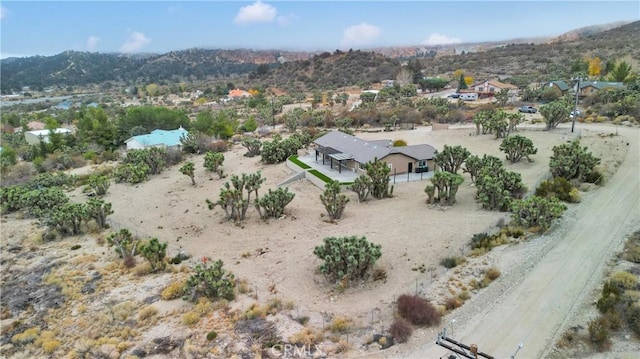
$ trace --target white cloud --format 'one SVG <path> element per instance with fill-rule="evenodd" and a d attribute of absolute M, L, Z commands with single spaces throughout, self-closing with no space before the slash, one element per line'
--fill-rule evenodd
<path fill-rule="evenodd" d="M 0 6 L 0 21 L 6 19 L 6 18 L 8 14 L 8 9 L 3 6 Z"/>
<path fill-rule="evenodd" d="M 381 35 L 382 29 L 376 26 L 365 23 L 360 24 L 351 26 L 344 31 L 342 40 L 341 41 L 341 46 L 346 47 L 364 45 L 370 44 L 372 42 Z"/>
<path fill-rule="evenodd" d="M 147 37 L 144 33 L 138 32 L 130 32 L 129 37 L 125 43 L 120 47 L 120 52 L 129 53 L 137 51 L 151 42 L 151 39 Z"/>
<path fill-rule="evenodd" d="M 101 40 L 102 39 L 96 36 L 89 36 L 86 43 L 86 49 L 89 51 L 94 51 Z"/>
<path fill-rule="evenodd" d="M 254 4 L 241 7 L 234 20 L 234 24 L 246 24 L 262 22 L 273 22 L 277 15 L 277 11 L 275 7 L 265 4 L 258 0 Z"/>
<path fill-rule="evenodd" d="M 299 20 L 298 16 L 294 14 L 289 14 L 287 15 L 282 15 L 277 17 L 276 22 L 281 26 L 287 26 L 291 25 L 292 22 Z"/>
<path fill-rule="evenodd" d="M 462 39 L 450 37 L 437 33 L 432 33 L 427 39 L 422 42 L 423 45 L 438 45 L 453 44 L 462 43 Z"/>

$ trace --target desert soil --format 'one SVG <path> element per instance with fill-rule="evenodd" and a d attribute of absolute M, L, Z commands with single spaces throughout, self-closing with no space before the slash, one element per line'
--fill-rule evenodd
<path fill-rule="evenodd" d="M 276 298 L 293 302 L 295 316 L 308 316 L 310 327 L 321 328 L 334 317 L 351 318 L 355 329 L 339 336 L 350 343 L 349 357 L 442 357 L 447 351 L 432 344 L 439 327 L 417 330 L 409 342 L 383 351 L 362 344 L 366 338 L 389 327 L 393 320 L 393 301 L 401 294 L 418 292 L 438 304 L 461 291 L 460 284 L 481 276 L 484 269 L 496 265 L 503 275 L 487 288 L 471 292 L 471 299 L 443 319 L 443 326 L 455 318 L 454 337 L 464 342 L 479 344 L 482 351 L 501 357 L 510 356 L 520 342 L 526 343 L 518 357 L 542 357 L 570 322 L 585 297 L 597 284 L 605 259 L 630 230 L 638 229 L 638 129 L 580 126 L 583 143 L 599 156 L 608 172 L 619 171 L 600 189 L 585 188 L 582 204 L 570 205 L 568 212 L 550 233 L 522 243 L 501 247 L 456 269 L 448 270 L 438 264 L 443 257 L 469 253 L 468 242 L 474 233 L 495 231 L 497 223 L 508 214 L 482 210 L 474 200 L 475 190 L 467 174 L 454 206 L 444 208 L 426 206 L 424 190 L 427 181 L 396 184 L 393 198 L 359 203 L 354 193 L 347 192 L 351 200 L 342 219 L 335 224 L 324 221 L 324 209 L 319 199 L 320 189 L 305 181 L 294 182 L 288 187 L 295 195 L 283 218 L 264 222 L 252 208 L 241 227 L 226 221 L 222 209 L 208 210 L 204 199 L 215 200 L 225 180 L 204 172 L 202 155 L 190 158 L 196 165 L 196 187 L 174 167 L 140 185 L 113 184 L 104 199 L 113 204 L 114 213 L 109 221 L 113 229 L 127 228 L 140 237 L 156 237 L 169 243 L 169 256 L 183 251 L 193 256 L 189 263 L 194 265 L 204 256 L 224 260 L 225 267 L 247 282 L 260 303 Z M 342 292 L 315 271 L 319 263 L 312 250 L 327 236 L 366 236 L 369 241 L 382 245 L 383 254 L 377 266 L 387 272 L 385 280 L 356 283 Z M 445 145 L 463 145 L 476 155 L 489 154 L 504 158 L 498 148 L 500 142 L 489 135 L 475 136 L 475 129 L 468 127 L 433 132 L 429 126 L 410 131 L 356 133 L 366 139 L 404 139 L 410 144 L 428 143 L 440 149 Z M 534 125 L 519 132 L 531 139 L 539 150 L 530 163 L 505 164 L 507 168 L 521 173 L 524 183 L 532 190 L 546 175 L 552 146 L 572 139 L 566 127 L 547 132 Z M 292 175 L 285 165 L 262 165 L 258 158 L 244 158 L 245 149 L 236 144 L 225 156 L 224 169 L 228 175 L 261 171 L 266 180 L 260 191 L 264 193 Z M 149 276 L 135 284 L 122 283 L 105 295 L 111 302 L 146 299 L 157 295 L 171 279 L 171 274 Z M 148 340 L 158 336 L 187 331 L 203 337 L 204 328 L 185 328 L 178 319 L 159 324 L 143 336 Z M 80 252 L 100 263 L 118 261 L 110 248 L 86 240 Z M 33 231 L 23 220 L 3 219 L 3 243 L 8 233 L 17 242 L 27 235 L 20 232 Z M 185 304 L 177 301 L 153 303 L 164 313 L 180 310 Z M 85 197 L 79 189 L 70 194 L 71 200 L 84 201 Z M 234 306 L 248 306 L 253 300 L 244 300 Z M 616 132 L 617 136 L 599 136 Z"/>

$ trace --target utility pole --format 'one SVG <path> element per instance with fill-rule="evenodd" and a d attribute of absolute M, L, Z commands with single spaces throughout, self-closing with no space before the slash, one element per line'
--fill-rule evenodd
<path fill-rule="evenodd" d="M 575 104 L 573 114 L 571 132 L 574 133 L 575 123 L 578 111 L 577 109 L 578 105 L 579 94 L 580 86 L 580 81 L 581 79 L 578 75 L 577 79 L 577 83 L 575 93 L 576 93 Z"/>
<path fill-rule="evenodd" d="M 275 131 L 276 126 L 275 119 L 275 113 L 274 102 L 274 98 L 272 94 L 271 98 L 271 102 L 272 116 L 272 122 L 273 128 Z"/>

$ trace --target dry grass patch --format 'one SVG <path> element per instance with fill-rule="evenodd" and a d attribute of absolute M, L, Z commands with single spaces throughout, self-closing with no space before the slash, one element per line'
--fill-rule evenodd
<path fill-rule="evenodd" d="M 329 326 L 329 330 L 333 333 L 342 333 L 349 330 L 353 324 L 353 320 L 351 318 L 341 317 L 334 317 Z"/>
<path fill-rule="evenodd" d="M 170 284 L 162 290 L 161 295 L 161 299 L 166 300 L 171 300 L 181 298 L 184 293 L 185 284 L 182 280 L 178 282 L 174 282 Z"/>

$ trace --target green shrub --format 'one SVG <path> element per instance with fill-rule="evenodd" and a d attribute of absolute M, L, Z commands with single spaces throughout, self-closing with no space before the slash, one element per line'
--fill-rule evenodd
<path fill-rule="evenodd" d="M 217 338 L 217 332 L 213 331 L 211 331 L 207 333 L 206 338 L 209 341 L 211 341 Z"/>
<path fill-rule="evenodd" d="M 471 245 L 472 249 L 481 248 L 489 248 L 490 246 L 489 244 L 491 240 L 491 236 L 485 232 L 481 233 L 477 233 L 473 235 L 471 241 Z"/>
<path fill-rule="evenodd" d="M 424 298 L 414 295 L 410 295 L 404 294 L 399 297 L 397 301 L 397 311 L 400 316 L 415 325 L 426 326 L 436 325 L 440 323 L 440 314 L 436 308 L 428 301 Z"/>
<path fill-rule="evenodd" d="M 279 218 L 283 215 L 285 208 L 294 198 L 295 194 L 291 192 L 285 187 L 280 187 L 275 190 L 269 189 L 267 194 L 265 194 L 255 201 L 255 205 L 259 212 L 262 219 L 275 218 Z"/>
<path fill-rule="evenodd" d="M 575 194 L 571 192 L 576 189 L 563 177 L 556 177 L 549 180 L 544 181 L 536 188 L 535 195 L 541 197 L 556 197 L 562 201 L 570 203 L 574 203 L 579 202 L 579 194 L 577 200 L 576 199 L 577 189 Z"/>
<path fill-rule="evenodd" d="M 324 244 L 320 246 L 315 246 L 313 253 L 320 259 L 324 261 L 318 268 L 320 272 L 324 274 L 333 281 L 347 280 L 364 278 L 382 254 L 380 245 L 374 244 L 367 241 L 365 237 L 349 236 L 351 237 L 328 237 L 324 239 Z"/>
<path fill-rule="evenodd" d="M 151 238 L 148 242 L 140 244 L 139 250 L 140 254 L 150 263 L 152 272 L 155 272 L 159 270 L 163 270 L 166 266 L 166 254 L 167 242 L 160 243 L 157 238 Z"/>
<path fill-rule="evenodd" d="M 526 227 L 539 227 L 544 230 L 548 229 L 552 225 L 554 220 L 561 217 L 564 211 L 567 207 L 563 204 L 555 197 L 545 198 L 546 197 L 531 196 L 526 199 L 513 201 L 512 205 L 511 205 L 512 217 L 515 222 Z"/>
<path fill-rule="evenodd" d="M 213 300 L 220 299 L 233 300 L 235 296 L 234 290 L 235 288 L 235 281 L 233 273 L 228 272 L 223 268 L 223 260 L 212 261 L 206 257 L 194 268 L 194 273 L 188 278 L 185 286 L 185 290 L 188 299 L 194 302 L 201 297 L 205 297 Z"/>
<path fill-rule="evenodd" d="M 461 257 L 457 256 L 450 256 L 442 259 L 440 262 L 441 265 L 447 268 L 453 268 L 463 263 L 464 263 L 465 259 Z"/>
<path fill-rule="evenodd" d="M 402 147 L 407 146 L 407 142 L 406 141 L 402 139 L 394 140 L 392 146 L 395 147 Z"/>
<path fill-rule="evenodd" d="M 106 176 L 101 175 L 97 174 L 91 174 L 88 180 L 88 187 L 98 196 L 102 196 L 106 194 L 110 185 L 110 179 Z"/>

